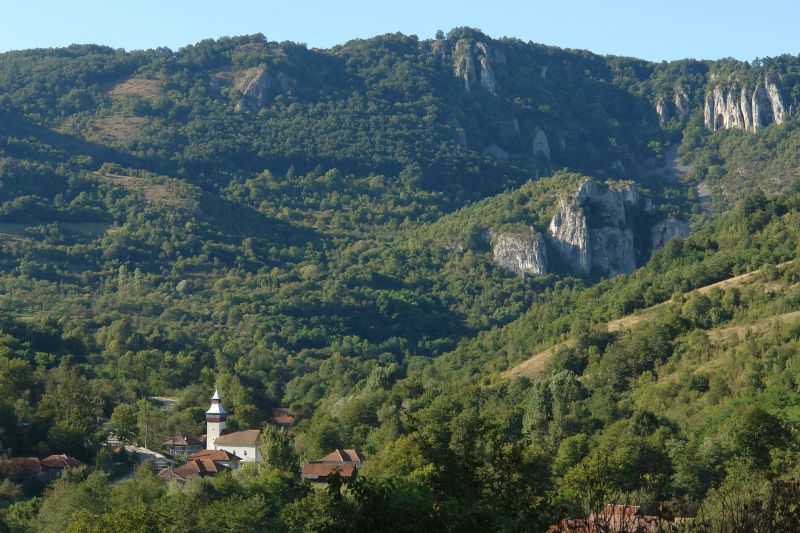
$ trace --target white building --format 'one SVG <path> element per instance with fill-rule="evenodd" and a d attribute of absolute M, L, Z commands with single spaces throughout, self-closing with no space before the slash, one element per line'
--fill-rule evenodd
<path fill-rule="evenodd" d="M 225 428 L 228 413 L 222 404 L 220 394 L 215 390 L 210 408 L 206 413 L 207 428 L 206 437 L 206 450 L 223 450 L 241 458 L 242 462 L 257 462 L 261 461 L 260 446 L 260 430 L 245 430 L 226 433 Z"/>

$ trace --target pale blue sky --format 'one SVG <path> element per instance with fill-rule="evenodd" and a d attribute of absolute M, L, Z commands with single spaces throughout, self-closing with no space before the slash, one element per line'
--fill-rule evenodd
<path fill-rule="evenodd" d="M 755 1 L 733 0 L 597 0 L 587 1 L 565 0 L 530 1 L 492 0 L 471 1 L 401 0 L 386 1 L 342 0 L 214 0 L 2 0 L 0 7 L 0 51 L 25 48 L 63 46 L 72 43 L 95 43 L 131 49 L 167 46 L 173 49 L 211 37 L 263 32 L 270 40 L 292 40 L 306 43 L 312 47 L 328 47 L 351 39 L 398 31 L 424 38 L 432 37 L 438 28 L 446 31 L 456 26 L 474 26 L 494 37 L 508 36 L 561 47 L 588 49 L 598 53 L 634 56 L 654 60 L 684 58 L 713 59 L 730 56 L 745 60 L 784 53 L 800 54 L 800 3 L 796 0 Z"/>

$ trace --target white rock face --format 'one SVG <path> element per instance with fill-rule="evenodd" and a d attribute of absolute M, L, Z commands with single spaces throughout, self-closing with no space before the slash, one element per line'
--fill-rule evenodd
<path fill-rule="evenodd" d="M 550 162 L 551 153 L 547 137 L 544 131 L 537 126 L 535 132 L 533 143 L 533 152 L 534 156 L 539 156 L 543 157 Z"/>
<path fill-rule="evenodd" d="M 683 122 L 688 118 L 690 110 L 689 97 L 683 88 L 677 88 L 671 102 L 663 97 L 658 99 L 656 103 L 656 111 L 659 118 L 660 127 L 664 127 L 668 121 L 674 117 L 678 117 Z"/>
<path fill-rule="evenodd" d="M 543 274 L 547 272 L 547 262 L 544 239 L 531 227 L 528 233 L 520 235 L 509 233 L 502 233 L 495 236 L 493 246 L 493 254 L 495 262 L 503 268 L 521 276 L 536 274 Z"/>
<path fill-rule="evenodd" d="M 656 112 L 659 118 L 659 126 L 664 127 L 666 123 L 671 117 L 670 112 L 664 99 L 660 97 L 656 103 Z"/>
<path fill-rule="evenodd" d="M 587 221 L 575 199 L 571 200 L 562 198 L 557 212 L 551 221 L 549 228 L 549 232 L 562 258 L 572 271 L 581 274 L 589 273 L 591 266 L 590 249 L 588 245 L 588 236 Z"/>
<path fill-rule="evenodd" d="M 755 132 L 761 127 L 774 123 L 781 124 L 788 117 L 778 87 L 772 82 L 765 81 L 756 86 L 752 93 L 745 87 L 741 87 L 735 83 L 725 87 L 717 85 L 706 96 L 704 110 L 704 123 L 706 128 L 715 131 L 721 129 L 739 129 L 744 131 Z"/>
<path fill-rule="evenodd" d="M 595 272 L 608 276 L 613 276 L 623 273 L 631 273 L 636 267 L 636 256 L 632 231 L 628 225 L 627 210 L 638 208 L 640 197 L 637 186 L 633 184 L 617 182 L 606 184 L 587 179 L 581 186 L 573 198 L 562 198 L 557 212 L 551 221 L 549 231 L 552 240 L 562 259 L 574 273 L 583 274 Z M 591 225 L 585 215 L 588 210 L 592 215 Z"/>
<path fill-rule="evenodd" d="M 655 224 L 651 230 L 651 250 L 654 251 L 663 247 L 671 240 L 677 238 L 683 238 L 689 235 L 690 230 L 687 222 L 673 217 L 671 217 Z"/>
<path fill-rule="evenodd" d="M 474 61 L 472 55 L 470 42 L 464 39 L 457 41 L 453 52 L 454 70 L 456 77 L 463 78 L 466 92 L 471 92 L 471 88 L 475 82 L 476 78 L 476 71 Z"/>
<path fill-rule="evenodd" d="M 675 93 L 673 103 L 675 107 L 675 111 L 678 116 L 683 120 L 687 119 L 690 112 L 689 98 L 686 92 L 682 89 Z"/>
<path fill-rule="evenodd" d="M 268 100 L 276 94 L 288 91 L 292 87 L 296 84 L 296 81 L 282 72 L 278 72 L 271 76 L 266 67 L 261 67 L 253 76 L 242 81 L 238 88 L 242 91 L 242 96 L 237 103 L 235 108 L 237 112 L 245 112 L 257 110 L 265 104 Z"/>
<path fill-rule="evenodd" d="M 505 56 L 500 52 L 493 52 L 486 43 L 480 42 L 473 45 L 466 39 L 461 39 L 455 43 L 453 51 L 453 61 L 455 76 L 464 79 L 465 91 L 470 92 L 477 83 L 485 90 L 494 95 L 498 88 L 492 64 L 505 64 Z"/>

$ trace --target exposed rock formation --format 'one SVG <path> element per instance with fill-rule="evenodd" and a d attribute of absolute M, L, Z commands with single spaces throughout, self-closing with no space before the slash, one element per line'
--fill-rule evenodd
<path fill-rule="evenodd" d="M 486 43 L 480 42 L 473 45 L 466 39 L 461 39 L 456 42 L 453 52 L 453 62 L 455 75 L 464 80 L 465 90 L 469 93 L 478 82 L 483 89 L 494 95 L 497 90 L 497 83 L 492 65 L 492 63 L 505 64 L 505 56 L 500 52 L 492 52 Z M 443 54 L 447 51 L 438 52 L 446 49 L 446 45 L 441 45 L 432 49 L 434 54 Z"/>
<path fill-rule="evenodd" d="M 536 126 L 534 141 L 533 139 L 533 152 L 534 156 L 539 156 L 543 157 L 550 162 L 551 153 L 548 141 L 546 135 L 543 130 Z"/>
<path fill-rule="evenodd" d="M 656 103 L 656 112 L 659 118 L 659 126 L 664 127 L 667 121 L 671 118 L 670 111 L 664 98 L 659 98 Z"/>
<path fill-rule="evenodd" d="M 685 91 L 681 89 L 675 93 L 673 101 L 675 107 L 675 111 L 677 115 L 683 120 L 689 117 L 690 110 L 689 97 Z"/>
<path fill-rule="evenodd" d="M 493 254 L 495 262 L 500 266 L 518 275 L 523 276 L 531 274 L 542 274 L 547 272 L 547 262 L 544 239 L 532 227 L 529 231 L 522 234 L 504 233 L 498 234 L 493 240 Z"/>
<path fill-rule="evenodd" d="M 685 237 L 689 235 L 689 226 L 687 222 L 673 217 L 671 217 L 655 224 L 651 230 L 651 250 L 654 251 L 666 245 L 672 239 Z"/>
<path fill-rule="evenodd" d="M 668 121 L 674 117 L 678 117 L 683 122 L 688 118 L 690 110 L 689 98 L 687 93 L 682 89 L 677 89 L 674 94 L 671 103 L 663 97 L 658 100 L 656 104 L 656 111 L 658 115 L 660 127 L 664 127 Z"/>
<path fill-rule="evenodd" d="M 591 268 L 590 249 L 588 242 L 588 231 L 586 218 L 580 208 L 576 199 L 569 200 L 562 197 L 557 212 L 550 223 L 549 232 L 562 259 L 572 271 L 581 274 L 588 274 Z"/>
<path fill-rule="evenodd" d="M 602 184 L 593 180 L 586 180 L 573 198 L 562 198 L 557 212 L 550 223 L 549 232 L 554 245 L 564 261 L 572 271 L 578 274 L 586 274 L 593 272 L 609 276 L 632 272 L 636 267 L 636 257 L 632 230 L 628 224 L 628 210 L 641 209 L 638 189 L 635 184 L 620 182 Z M 591 220 L 586 219 L 589 212 Z"/>
<path fill-rule="evenodd" d="M 242 96 L 236 105 L 236 111 L 241 112 L 254 111 L 264 106 L 268 100 L 276 95 L 287 91 L 296 84 L 296 81 L 282 72 L 276 72 L 271 75 L 265 66 L 256 70 L 251 77 L 243 78 L 236 88 L 241 91 Z"/>
<path fill-rule="evenodd" d="M 777 86 L 773 82 L 766 81 L 760 83 L 750 92 L 747 87 L 741 87 L 736 82 L 725 87 L 717 84 L 706 96 L 704 110 L 704 119 L 705 127 L 713 131 L 721 129 L 739 129 L 744 131 L 755 132 L 761 127 L 774 123 L 779 124 L 783 123 L 787 115 L 783 101 Z"/>

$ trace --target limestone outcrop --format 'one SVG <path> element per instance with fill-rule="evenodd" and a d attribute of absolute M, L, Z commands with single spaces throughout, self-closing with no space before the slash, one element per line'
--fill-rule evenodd
<path fill-rule="evenodd" d="M 562 260 L 573 273 L 582 275 L 593 273 L 609 276 L 632 272 L 636 267 L 636 254 L 633 232 L 628 222 L 629 211 L 642 209 L 638 188 L 635 184 L 627 182 L 616 182 L 600 183 L 594 180 L 587 180 L 582 183 L 577 192 L 572 198 L 561 198 L 558 209 L 549 226 L 549 235 Z"/>
<path fill-rule="evenodd" d="M 571 199 L 562 198 L 557 212 L 551 221 L 549 231 L 551 238 L 563 261 L 571 271 L 580 274 L 588 274 L 591 268 L 591 261 L 587 223 L 586 219 L 576 199 Z"/>
<path fill-rule="evenodd" d="M 548 161 L 550 161 L 551 153 L 547 137 L 544 131 L 540 128 L 536 126 L 535 135 L 533 141 L 533 155 L 542 157 Z"/>
<path fill-rule="evenodd" d="M 495 95 L 498 88 L 493 66 L 505 64 L 505 56 L 502 52 L 493 50 L 484 42 L 471 43 L 468 39 L 459 39 L 453 47 L 452 58 L 455 77 L 463 79 L 465 90 L 469 92 L 478 85 L 491 94 Z M 442 40 L 433 42 L 430 50 L 434 56 L 443 60 L 447 57 L 447 41 Z"/>
<path fill-rule="evenodd" d="M 660 127 L 664 127 L 668 121 L 677 116 L 682 123 L 688 118 L 690 111 L 689 97 L 684 89 L 680 88 L 675 90 L 671 101 L 663 97 L 659 98 L 656 104 L 656 111 L 659 118 Z"/>
<path fill-rule="evenodd" d="M 689 225 L 686 221 L 673 217 L 671 217 L 656 223 L 651 230 L 651 250 L 654 251 L 663 247 L 671 240 L 678 238 L 683 238 L 688 236 L 690 231 Z"/>
<path fill-rule="evenodd" d="M 686 237 L 689 233 L 688 223 L 673 216 L 653 224 L 648 235 L 647 228 L 637 226 L 653 218 L 653 206 L 650 198 L 641 195 L 636 183 L 620 181 L 601 182 L 590 179 L 583 182 L 573 197 L 561 197 L 557 211 L 550 223 L 548 234 L 552 247 L 558 251 L 561 261 L 572 273 L 580 275 L 597 274 L 609 277 L 633 272 L 637 266 L 637 256 L 660 248 L 674 238 Z"/>
<path fill-rule="evenodd" d="M 546 273 L 548 269 L 544 238 L 531 227 L 528 231 L 519 234 L 511 233 L 500 233 L 492 237 L 492 249 L 495 262 L 503 268 L 521 276 Z"/>
<path fill-rule="evenodd" d="M 777 86 L 772 82 L 764 80 L 751 89 L 736 82 L 725 85 L 716 85 L 706 96 L 704 108 L 704 123 L 706 128 L 713 131 L 721 129 L 737 129 L 750 132 L 756 132 L 759 128 L 773 123 L 780 124 L 784 122 L 788 114 Z"/>
<path fill-rule="evenodd" d="M 293 87 L 296 83 L 296 81 L 281 71 L 271 73 L 266 67 L 262 67 L 255 70 L 252 75 L 244 78 L 238 83 L 236 88 L 240 91 L 242 95 L 236 105 L 236 111 L 241 112 L 246 112 L 258 110 L 277 94 L 284 93 Z"/>

